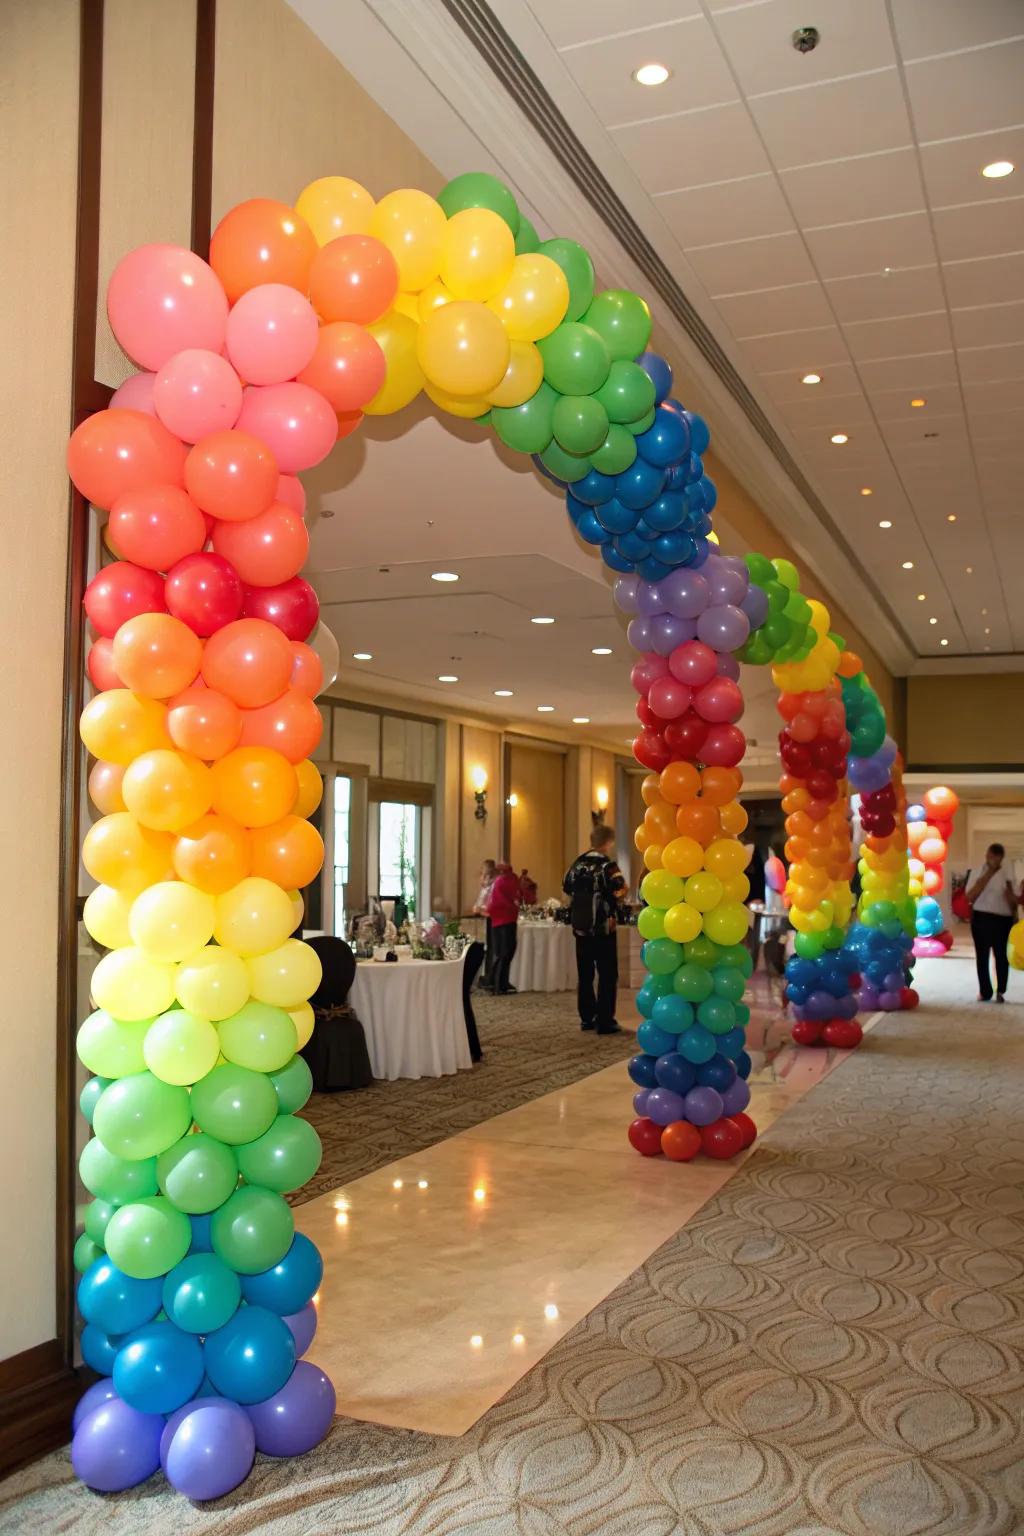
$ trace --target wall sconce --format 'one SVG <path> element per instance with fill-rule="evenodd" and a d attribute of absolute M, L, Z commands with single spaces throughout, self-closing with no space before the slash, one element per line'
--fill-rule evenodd
<path fill-rule="evenodd" d="M 595 792 L 595 799 L 598 807 L 592 811 L 592 824 L 596 826 L 602 822 L 609 803 L 609 792 L 606 786 L 598 785 Z"/>
<path fill-rule="evenodd" d="M 471 771 L 471 783 L 476 804 L 474 818 L 485 824 L 488 814 L 486 800 L 487 773 L 483 767 L 478 765 Z"/>
<path fill-rule="evenodd" d="M 511 792 L 507 798 L 507 804 L 511 809 L 515 809 L 519 803 L 517 794 L 515 792 Z"/>

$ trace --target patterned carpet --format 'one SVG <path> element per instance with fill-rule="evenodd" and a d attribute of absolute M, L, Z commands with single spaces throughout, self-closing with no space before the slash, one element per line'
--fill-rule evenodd
<path fill-rule="evenodd" d="M 167 1492 L 159 1478 L 127 1496 L 102 1500 L 72 1483 L 67 1454 L 57 1454 L 15 1475 L 0 1490 L 0 1532 L 119 1536 L 266 1533 L 277 1536 L 766 1536 L 1011 1536 L 1024 1530 L 1024 1470 L 1019 1449 L 1024 1386 L 1024 1131 L 1020 1121 L 1024 1009 L 975 1006 L 969 963 L 953 960 L 931 964 L 924 991 L 943 1003 L 883 1020 L 860 1051 L 784 1116 L 721 1193 L 571 1333 L 466 1435 L 454 1441 L 340 1420 L 326 1443 L 308 1458 L 281 1466 L 263 1458 L 239 1493 L 202 1510 Z"/>

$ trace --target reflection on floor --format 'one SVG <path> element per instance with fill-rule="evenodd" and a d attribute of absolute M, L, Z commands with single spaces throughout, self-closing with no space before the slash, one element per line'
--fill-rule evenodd
<path fill-rule="evenodd" d="M 566 1333 L 727 1183 L 744 1159 L 722 1164 L 702 1158 L 687 1166 L 639 1158 L 626 1141 L 631 1089 L 621 1062 L 480 1124 L 311 1201 L 296 1211 L 297 1225 L 321 1246 L 328 1266 L 319 1299 L 320 1326 L 313 1354 L 338 1385 L 340 1413 L 386 1425 L 452 1435 L 463 1433 Z M 750 1030 L 754 1118 L 763 1130 L 849 1053 L 793 1048 L 786 1026 L 762 982 Z"/>

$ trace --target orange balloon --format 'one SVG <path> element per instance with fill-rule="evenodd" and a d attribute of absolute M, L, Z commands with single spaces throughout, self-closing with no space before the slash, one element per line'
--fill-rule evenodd
<path fill-rule="evenodd" d="M 320 326 L 316 351 L 311 361 L 297 377 L 299 382 L 307 384 L 323 395 L 337 413 L 360 413 L 362 407 L 369 403 L 384 385 L 386 374 L 386 360 L 380 345 L 365 327 L 348 321 L 338 321 Z"/>
<path fill-rule="evenodd" d="M 679 835 L 693 838 L 705 847 L 720 834 L 721 825 L 718 807 L 702 799 L 691 803 L 680 806 L 676 814 L 676 825 Z"/>
<path fill-rule="evenodd" d="M 243 746 L 234 750 L 212 767 L 212 805 L 216 812 L 249 828 L 269 826 L 292 812 L 298 793 L 298 782 L 294 768 L 282 754 L 267 747 Z"/>
<path fill-rule="evenodd" d="M 849 649 L 841 654 L 838 665 L 838 672 L 841 677 L 851 678 L 863 671 L 863 663 L 860 657 Z"/>
<path fill-rule="evenodd" d="M 298 796 L 293 813 L 300 818 L 309 817 L 317 808 L 323 796 L 323 780 L 319 771 L 312 761 L 305 759 L 294 765 L 299 787 Z"/>
<path fill-rule="evenodd" d="M 644 865 L 649 870 L 662 868 L 662 861 L 663 847 L 661 843 L 649 842 L 643 853 Z"/>
<path fill-rule="evenodd" d="M 805 810 L 801 810 L 793 813 L 786 818 L 786 827 L 788 832 L 794 836 L 808 838 L 812 836 L 817 824 L 813 822 Z"/>
<path fill-rule="evenodd" d="M 166 727 L 166 711 L 163 704 L 151 699 L 139 696 L 126 689 L 111 689 L 97 695 L 87 704 L 80 717 L 79 728 L 82 741 L 93 756 L 125 767 L 141 754 L 171 744 Z"/>
<path fill-rule="evenodd" d="M 242 726 L 241 712 L 231 699 L 217 690 L 198 683 L 168 700 L 167 728 L 174 745 L 182 751 L 209 762 L 225 755 L 238 745 Z"/>
<path fill-rule="evenodd" d="M 227 521 L 242 521 L 258 515 L 274 501 L 280 475 L 276 461 L 269 447 L 261 440 L 241 430 L 231 429 L 209 434 L 192 448 L 185 462 L 184 479 L 189 496 L 206 514 Z"/>
<path fill-rule="evenodd" d="M 304 295 L 308 292 L 310 267 L 318 248 L 312 232 L 305 220 L 289 205 L 269 199 L 257 198 L 239 203 L 221 219 L 211 238 L 209 261 L 220 280 L 231 304 L 252 287 L 268 283 L 277 283 L 296 288 Z"/>
<path fill-rule="evenodd" d="M 701 787 L 700 791 L 702 799 L 716 806 L 720 807 L 734 799 L 738 791 L 739 785 L 736 781 L 735 769 L 725 767 L 709 766 L 703 769 L 700 776 Z"/>
<path fill-rule="evenodd" d="M 907 825 L 907 833 L 908 847 L 916 849 L 925 840 L 928 834 L 928 827 L 926 822 L 912 822 Z"/>
<path fill-rule="evenodd" d="M 241 522 L 220 522 L 213 528 L 212 541 L 214 551 L 232 564 L 243 582 L 253 586 L 273 586 L 289 580 L 301 570 L 309 552 L 309 536 L 303 518 L 291 508 L 279 502 L 275 502 L 255 517 Z"/>
<path fill-rule="evenodd" d="M 265 620 L 245 618 L 228 623 L 211 635 L 205 645 L 202 664 L 202 677 L 208 686 L 223 693 L 242 709 L 257 709 L 279 697 L 288 686 L 293 660 L 289 641 L 280 629 Z"/>
<path fill-rule="evenodd" d="M 95 806 L 105 815 L 126 810 L 121 791 L 124 766 L 97 760 L 90 770 L 88 780 L 88 792 Z"/>
<path fill-rule="evenodd" d="M 662 802 L 661 804 L 650 806 L 645 813 L 644 823 L 650 835 L 660 843 L 670 841 L 675 834 L 675 817 L 672 807 Z"/>
<path fill-rule="evenodd" d="M 322 733 L 322 718 L 316 705 L 307 695 L 289 687 L 282 695 L 263 707 L 243 710 L 240 745 L 273 747 L 294 764 L 309 756 L 319 743 Z"/>
<path fill-rule="evenodd" d="M 181 831 L 174 844 L 172 857 L 175 872 L 180 879 L 211 895 L 222 894 L 251 873 L 251 852 L 248 832 L 236 822 L 215 813 L 208 813 Z"/>
<path fill-rule="evenodd" d="M 324 675 L 322 662 L 316 652 L 304 642 L 292 641 L 291 646 L 293 658 L 290 686 L 311 698 L 316 698 L 323 688 Z"/>
<path fill-rule="evenodd" d="M 212 790 L 210 769 L 197 758 L 174 750 L 156 750 L 142 754 L 126 770 L 122 785 L 122 792 L 127 809 L 145 826 L 160 831 L 177 832 L 206 813 L 210 809 Z"/>
<path fill-rule="evenodd" d="M 197 676 L 202 658 L 202 643 L 193 630 L 179 619 L 165 613 L 141 613 L 121 624 L 113 640 L 113 662 L 126 687 L 151 698 L 164 699 L 188 687 Z"/>
<path fill-rule="evenodd" d="M 252 875 L 268 879 L 287 889 L 300 888 L 307 885 L 315 878 L 323 863 L 324 846 L 322 837 L 312 824 L 295 815 L 290 815 L 277 822 L 252 832 Z"/>
<path fill-rule="evenodd" d="M 720 808 L 720 819 L 722 832 L 726 835 L 732 837 L 739 837 L 746 829 L 749 819 L 748 814 L 742 805 L 737 801 L 733 800 Z"/>
<path fill-rule="evenodd" d="M 941 820 L 951 820 L 959 808 L 960 803 L 958 795 L 951 789 L 945 786 L 936 786 L 925 793 L 921 802 L 929 816 Z"/>
<path fill-rule="evenodd" d="M 96 882 L 124 891 L 134 893 L 156 882 L 170 878 L 172 841 L 168 835 L 140 825 L 134 816 L 125 811 L 105 816 L 90 828 L 84 839 L 82 857 L 85 868 Z"/>
<path fill-rule="evenodd" d="M 662 798 L 660 786 L 660 775 L 652 772 L 647 774 L 641 782 L 641 795 L 645 805 L 650 805 Z"/>
<path fill-rule="evenodd" d="M 379 319 L 391 308 L 398 291 L 399 276 L 396 258 L 384 243 L 368 234 L 353 233 L 342 235 L 320 247 L 313 259 L 309 274 L 309 296 L 314 308 L 325 322 L 345 321 L 368 325 Z"/>
<path fill-rule="evenodd" d="M 93 643 L 88 652 L 86 666 L 89 680 L 97 690 L 103 691 L 124 686 L 123 680 L 118 677 L 113 665 L 113 640 L 107 636 L 99 636 Z"/>
<path fill-rule="evenodd" d="M 661 793 L 668 802 L 677 806 L 683 803 L 695 800 L 700 790 L 701 777 L 696 767 L 688 761 L 680 760 L 669 763 L 662 772 L 660 778 Z"/>
<path fill-rule="evenodd" d="M 644 852 L 651 842 L 651 838 L 645 825 L 642 822 L 636 829 L 634 835 L 634 844 L 638 851 Z"/>
<path fill-rule="evenodd" d="M 67 465 L 70 478 L 86 500 L 108 511 L 117 498 L 129 492 L 157 483 L 183 486 L 186 447 L 153 415 L 130 409 L 113 408 L 99 411 L 82 422 L 71 435 L 67 450 Z"/>

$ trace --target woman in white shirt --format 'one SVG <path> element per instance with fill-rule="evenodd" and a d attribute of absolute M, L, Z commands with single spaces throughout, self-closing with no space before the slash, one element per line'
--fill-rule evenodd
<path fill-rule="evenodd" d="M 992 1001 L 993 994 L 990 970 L 990 955 L 994 950 L 996 971 L 996 1003 L 1003 1004 L 1008 983 L 1009 965 L 1007 954 L 1007 946 L 1010 930 L 1016 919 L 1018 902 L 1014 888 L 1003 867 L 1005 852 L 1003 845 L 994 842 L 987 850 L 985 864 L 977 879 L 971 882 L 970 871 L 967 878 L 967 897 L 972 906 L 971 929 L 976 956 L 979 990 L 978 1001 Z"/>
<path fill-rule="evenodd" d="M 493 968 L 494 964 L 492 926 L 489 914 L 489 904 L 491 892 L 496 876 L 496 864 L 494 859 L 485 859 L 481 865 L 480 876 L 480 886 L 473 910 L 474 915 L 486 918 L 485 959 L 479 985 L 488 990 L 493 984 Z"/>

